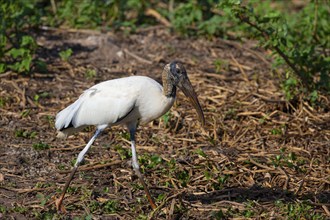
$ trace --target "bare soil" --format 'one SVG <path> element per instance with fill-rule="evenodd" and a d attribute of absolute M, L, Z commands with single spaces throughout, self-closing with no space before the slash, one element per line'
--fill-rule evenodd
<path fill-rule="evenodd" d="M 298 216 L 308 219 L 313 216 L 325 219 L 329 218 L 330 190 L 330 128 L 329 97 L 321 96 L 318 105 L 312 106 L 305 102 L 303 96 L 292 102 L 286 102 L 279 81 L 280 70 L 272 70 L 268 51 L 261 50 L 254 42 L 246 41 L 241 43 L 222 39 L 189 39 L 177 36 L 158 26 L 141 30 L 134 34 L 115 33 L 102 33 L 86 30 L 43 30 L 36 34 L 40 47 L 37 57 L 47 63 L 47 72 L 35 66 L 32 75 L 25 76 L 10 72 L 0 75 L 0 219 L 47 219 L 50 215 L 57 219 L 67 219 L 91 217 L 95 219 L 239 219 L 243 218 L 264 219 L 294 219 Z M 130 165 L 130 145 L 126 130 L 121 127 L 114 127 L 108 130 L 96 140 L 74 180 L 64 202 L 67 214 L 57 214 L 53 198 L 58 197 L 72 167 L 73 161 L 92 135 L 95 128 L 90 128 L 65 140 L 57 140 L 54 119 L 56 113 L 74 101 L 84 90 L 101 81 L 132 75 L 145 75 L 160 81 L 162 67 L 173 60 L 179 60 L 183 62 L 205 112 L 207 126 L 201 127 L 196 113 L 186 98 L 180 93 L 169 115 L 139 129 L 137 136 L 138 153 L 142 169 L 159 209 L 152 211 L 141 186 Z M 74 52 L 68 61 L 63 61 L 58 53 L 69 48 Z"/>

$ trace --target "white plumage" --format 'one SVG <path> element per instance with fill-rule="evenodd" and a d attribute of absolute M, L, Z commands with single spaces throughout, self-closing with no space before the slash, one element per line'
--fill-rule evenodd
<path fill-rule="evenodd" d="M 149 191 L 140 172 L 136 151 L 135 142 L 135 134 L 138 124 L 145 124 L 161 116 L 167 112 L 173 104 L 176 96 L 176 87 L 179 87 L 190 100 L 196 109 L 202 124 L 205 123 L 203 112 L 196 95 L 190 82 L 185 69 L 181 63 L 174 61 L 164 67 L 162 75 L 163 86 L 151 78 L 143 76 L 134 76 L 111 80 L 99 83 L 88 89 L 73 103 L 58 113 L 56 117 L 55 127 L 59 132 L 59 137 L 64 137 L 80 130 L 86 126 L 94 124 L 97 128 L 95 133 L 85 147 L 79 154 L 74 167 L 59 199 L 56 200 L 57 209 L 65 209 L 61 205 L 68 187 L 80 163 L 96 138 L 106 127 L 117 125 L 126 125 L 130 133 L 132 153 L 132 165 L 142 184 L 152 208 L 156 208 Z"/>
<path fill-rule="evenodd" d="M 133 123 L 137 118 L 141 124 L 145 124 L 161 116 L 167 112 L 173 104 L 175 97 L 167 97 L 163 95 L 163 87 L 157 82 L 149 77 L 141 76 L 132 76 L 129 77 L 111 80 L 99 83 L 88 89 L 72 104 L 57 114 L 55 126 L 58 131 L 64 129 L 63 133 L 67 135 L 87 125 L 104 125 L 109 126 L 120 124 L 126 124 Z M 75 129 L 66 129 L 70 124 Z"/>

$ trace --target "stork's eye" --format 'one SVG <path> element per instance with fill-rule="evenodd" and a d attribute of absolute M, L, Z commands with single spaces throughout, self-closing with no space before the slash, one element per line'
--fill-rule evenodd
<path fill-rule="evenodd" d="M 176 71 L 177 74 L 181 74 L 181 70 L 177 68 Z"/>

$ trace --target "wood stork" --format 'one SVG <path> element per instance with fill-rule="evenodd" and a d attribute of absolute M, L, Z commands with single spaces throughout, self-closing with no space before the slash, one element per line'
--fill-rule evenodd
<path fill-rule="evenodd" d="M 162 80 L 163 86 L 151 78 L 143 76 L 133 76 L 105 81 L 98 84 L 88 89 L 72 104 L 58 113 L 56 116 L 55 128 L 59 131 L 58 136 L 64 137 L 80 130 L 89 125 L 95 125 L 97 130 L 84 148 L 79 154 L 73 169 L 63 189 L 61 196 L 55 202 L 57 210 L 66 210 L 61 205 L 68 187 L 80 163 L 96 138 L 105 128 L 117 125 L 124 125 L 128 128 L 130 135 L 132 154 L 132 166 L 145 190 L 148 199 L 153 209 L 156 208 L 143 177 L 140 171 L 137 156 L 135 142 L 135 134 L 138 124 L 145 124 L 165 114 L 172 106 L 176 97 L 176 87 L 179 87 L 192 103 L 196 110 L 203 126 L 205 123 L 204 115 L 196 94 L 191 84 L 184 67 L 180 62 L 174 61 L 164 66 L 162 74 Z"/>

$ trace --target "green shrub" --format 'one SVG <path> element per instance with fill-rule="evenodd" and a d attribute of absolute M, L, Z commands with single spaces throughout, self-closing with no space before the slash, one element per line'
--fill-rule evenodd
<path fill-rule="evenodd" d="M 302 92 L 306 94 L 305 98 L 312 102 L 316 101 L 320 92 L 330 92 L 330 79 L 329 75 L 330 69 L 330 27 L 328 20 L 328 16 L 330 9 L 326 1 L 315 0 L 305 4 L 302 9 L 290 10 L 287 1 L 275 1 L 267 0 L 263 1 L 255 0 L 205 0 L 171 1 L 167 3 L 160 1 L 130 0 L 126 1 L 116 0 L 108 0 L 98 1 L 86 0 L 78 1 L 72 0 L 54 1 L 52 6 L 51 1 L 43 0 L 18 0 L 16 1 L 4 1 L 0 6 L 1 21 L 0 32 L 0 73 L 10 70 L 20 73 L 27 73 L 31 71 L 31 67 L 46 70 L 45 63 L 40 62 L 35 55 L 37 44 L 29 32 L 33 27 L 37 27 L 41 24 L 45 25 L 108 30 L 109 29 L 120 29 L 126 32 L 134 31 L 137 27 L 141 27 L 157 23 L 156 19 L 145 12 L 148 8 L 156 11 L 162 16 L 170 21 L 173 30 L 185 36 L 200 36 L 230 38 L 239 38 L 244 37 L 257 39 L 262 47 L 273 50 L 273 69 L 281 68 L 284 74 L 282 88 L 288 100 L 293 99 Z M 62 59 L 67 60 L 72 54 L 67 50 L 61 52 Z"/>
<path fill-rule="evenodd" d="M 78 2 L 74 0 L 65 0 L 57 3 L 58 10 L 55 12 L 55 16 L 47 21 L 54 25 L 62 25 L 70 27 L 81 28 L 102 29 L 116 29 L 124 26 L 134 28 L 141 19 L 145 18 L 144 11 L 149 3 L 148 1 L 138 0 L 130 0 L 126 1 L 116 0 L 106 0 L 102 1 L 84 0 Z M 146 23 L 146 20 L 142 21 Z"/>
<path fill-rule="evenodd" d="M 258 40 L 262 46 L 273 51 L 274 63 L 274 68 L 282 67 L 285 63 L 287 67 L 284 72 L 286 72 L 283 82 L 283 88 L 287 98 L 291 99 L 300 92 L 308 92 L 315 102 L 316 91 L 321 91 L 330 92 L 330 80 L 329 76 L 330 68 L 330 62 L 329 51 L 330 43 L 329 39 L 330 33 L 330 29 L 328 22 L 329 5 L 324 2 L 315 0 L 307 5 L 301 10 L 293 14 L 286 13 L 270 8 L 268 1 L 268 8 L 263 7 L 261 12 L 261 6 L 253 7 L 253 4 L 245 5 L 239 0 L 223 0 L 218 6 L 228 12 L 227 16 L 232 16 L 239 25 L 247 25 L 246 28 L 252 28 L 248 35 Z M 297 78 L 301 84 L 295 82 Z"/>
<path fill-rule="evenodd" d="M 34 58 L 34 54 L 37 47 L 36 43 L 33 37 L 26 32 L 30 28 L 38 25 L 40 20 L 39 11 L 35 7 L 32 1 L 3 1 L 0 6 L 1 21 L 0 26 L 0 73 L 10 70 L 21 73 L 29 72 Z"/>

